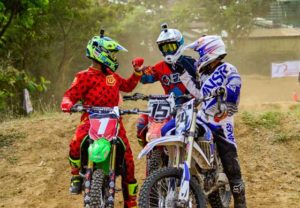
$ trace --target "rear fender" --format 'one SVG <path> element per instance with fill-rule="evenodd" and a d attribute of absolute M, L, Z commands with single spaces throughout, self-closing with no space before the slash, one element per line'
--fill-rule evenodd
<path fill-rule="evenodd" d="M 138 160 L 139 159 L 148 154 L 154 147 L 159 146 L 175 146 L 182 145 L 184 142 L 184 137 L 182 136 L 176 136 L 170 135 L 172 136 L 166 136 L 159 138 L 156 139 L 148 143 L 139 154 L 138 156 Z"/>

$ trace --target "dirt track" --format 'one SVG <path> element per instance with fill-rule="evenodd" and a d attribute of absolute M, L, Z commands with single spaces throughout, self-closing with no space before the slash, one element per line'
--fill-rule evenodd
<path fill-rule="evenodd" d="M 28 119 L 13 120 L 1 124 L 0 131 L 0 136 L 11 135 L 17 138 L 10 146 L 0 148 L 0 207 L 13 208 L 25 207 L 66 208 L 82 207 L 82 198 L 78 196 L 70 196 L 68 192 L 69 180 L 69 167 L 67 159 L 69 138 L 71 138 L 79 119 L 79 115 L 70 116 L 60 113 L 41 115 Z M 295 208 L 300 207 L 300 140 L 284 143 L 274 143 L 272 129 L 261 132 L 247 128 L 243 124 L 240 117 L 240 113 L 237 117 L 237 125 L 236 132 L 238 140 L 240 158 L 242 169 L 246 183 L 248 203 L 250 208 Z M 300 86 L 296 85 L 295 79 L 273 80 L 253 77 L 244 79 L 244 86 L 241 101 L 241 112 L 247 110 L 251 111 L 276 109 L 280 111 L 288 111 L 291 104 L 291 97 L 294 90 L 300 91 Z M 135 159 L 140 149 L 135 139 L 135 128 L 136 116 L 125 117 L 124 121 L 135 157 Z M 140 184 L 144 176 L 144 160 L 136 160 L 136 174 Z M 147 93 L 160 93 L 160 87 L 144 87 L 138 91 L 147 91 Z M 295 120 L 294 123 L 287 123 L 283 128 L 300 128 L 299 120 Z M 135 107 L 137 103 L 127 103 L 123 106 L 127 108 Z M 10 140 L 6 139 L 1 145 L 6 146 Z M 121 207 L 121 199 L 118 203 Z M 143 103 L 138 103 L 140 107 Z"/>

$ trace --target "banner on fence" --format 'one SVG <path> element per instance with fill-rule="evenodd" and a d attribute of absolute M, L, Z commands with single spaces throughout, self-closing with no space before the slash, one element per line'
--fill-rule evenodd
<path fill-rule="evenodd" d="M 288 77 L 293 76 L 299 76 L 300 70 L 300 61 L 287 61 L 289 62 L 277 63 L 272 63 L 272 78 Z"/>

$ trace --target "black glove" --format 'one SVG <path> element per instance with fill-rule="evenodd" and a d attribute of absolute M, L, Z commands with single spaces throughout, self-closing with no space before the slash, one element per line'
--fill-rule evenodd
<path fill-rule="evenodd" d="M 212 95 L 214 96 L 218 96 L 225 97 L 226 95 L 226 87 L 222 86 L 219 87 L 214 90 L 213 89 Z"/>
<path fill-rule="evenodd" d="M 181 76 L 185 71 L 185 69 L 181 63 L 177 62 L 175 64 L 175 71 L 179 73 Z"/>

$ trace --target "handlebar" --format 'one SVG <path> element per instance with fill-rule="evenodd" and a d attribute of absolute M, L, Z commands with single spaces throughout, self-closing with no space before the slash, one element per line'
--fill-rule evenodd
<path fill-rule="evenodd" d="M 170 95 L 145 95 L 141 93 L 136 93 L 132 95 L 127 95 L 123 96 L 123 98 L 126 102 L 126 100 L 131 100 L 135 101 L 140 100 L 148 100 L 153 98 L 155 99 L 162 98 L 164 99 Z M 205 97 L 201 98 L 200 99 L 196 98 L 196 103 L 200 104 L 200 103 L 215 97 L 223 95 L 227 92 L 226 91 L 224 88 L 225 87 L 221 87 L 219 88 L 211 94 Z M 181 95 L 176 97 L 174 95 L 175 100 L 175 103 L 183 103 L 186 101 L 182 102 L 177 102 L 181 99 L 191 100 L 193 97 L 192 95 Z"/>
<path fill-rule="evenodd" d="M 102 111 L 112 112 L 113 110 L 113 108 L 107 107 L 100 107 L 88 106 L 84 106 L 80 104 L 76 104 L 71 108 L 71 112 L 85 112 L 90 113 Z M 149 111 L 143 110 L 137 109 L 139 108 L 133 108 L 135 109 L 127 110 L 119 110 L 119 114 L 121 115 L 138 114 L 149 113 Z"/>
<path fill-rule="evenodd" d="M 140 100 L 149 100 L 149 96 L 145 95 L 141 93 L 136 93 L 132 95 L 127 95 L 123 96 L 123 100 L 135 100 L 133 101 Z"/>
<path fill-rule="evenodd" d="M 71 112 L 85 112 L 90 113 L 98 111 L 104 111 L 111 112 L 113 108 L 107 107 L 102 107 L 88 106 L 84 106 L 81 104 L 76 104 L 71 108 Z M 197 104 L 197 105 L 201 103 L 214 97 L 220 96 L 225 94 L 226 93 L 225 89 L 221 87 L 211 95 L 199 99 L 195 99 Z M 139 93 L 134 93 L 136 94 L 126 96 L 122 96 L 124 100 L 148 100 L 154 96 L 149 96 Z M 146 114 L 150 113 L 149 111 L 145 110 L 141 110 L 137 108 L 133 108 L 135 109 L 127 110 L 119 110 L 119 114 L 121 115 L 132 114 Z M 183 95 L 176 97 L 175 100 L 176 101 L 179 99 L 191 99 L 194 97 L 191 95 Z"/>
<path fill-rule="evenodd" d="M 120 114 L 122 115 L 131 114 L 145 114 L 143 113 L 148 114 L 149 112 L 150 111 L 143 110 L 137 109 L 139 108 L 135 108 L 131 110 L 120 110 Z"/>

